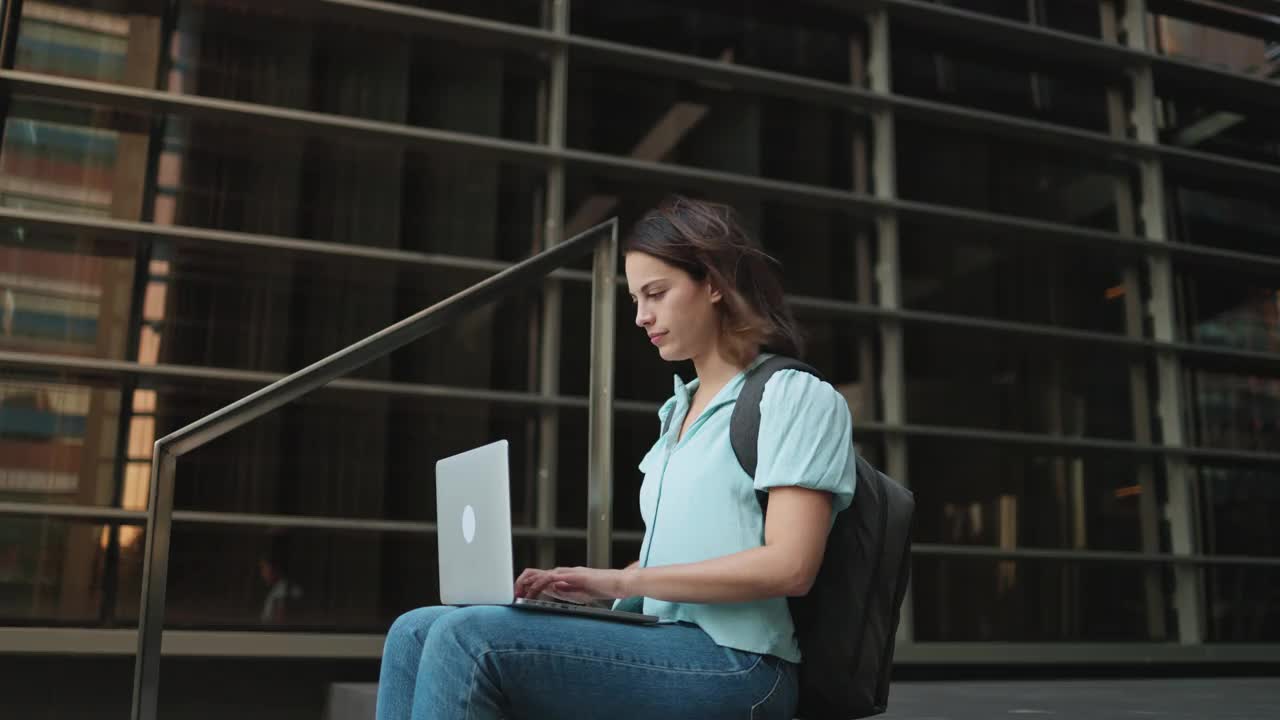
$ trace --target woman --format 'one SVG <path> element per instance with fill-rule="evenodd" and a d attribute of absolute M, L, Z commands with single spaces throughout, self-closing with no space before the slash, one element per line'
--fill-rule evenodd
<path fill-rule="evenodd" d="M 676 378 L 675 393 L 659 410 L 664 431 L 639 465 L 644 477 L 639 499 L 646 528 L 639 559 L 623 570 L 581 568 L 527 569 L 516 579 L 516 597 L 548 596 L 579 602 L 626 599 L 627 605 L 664 619 L 660 625 L 640 626 L 497 607 L 423 608 L 405 614 L 391 627 L 384 651 L 378 699 L 379 720 L 446 718 L 667 718 L 745 718 L 792 719 L 798 701 L 797 670 L 800 659 L 786 597 L 804 595 L 816 577 L 834 514 L 848 506 L 853 496 L 855 467 L 849 410 L 843 398 L 829 385 L 807 374 L 783 370 L 769 380 L 762 400 L 759 457 L 754 481 L 738 466 L 727 434 L 731 409 L 748 371 L 771 353 L 799 355 L 800 342 L 771 259 L 749 241 L 726 207 L 674 196 L 640 220 L 624 242 L 626 278 L 639 326 L 666 361 L 692 360 L 698 378 L 687 384 Z M 755 491 L 770 492 L 766 518 Z"/>

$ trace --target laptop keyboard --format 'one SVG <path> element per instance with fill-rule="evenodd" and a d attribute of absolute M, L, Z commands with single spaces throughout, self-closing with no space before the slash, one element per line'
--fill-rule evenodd
<path fill-rule="evenodd" d="M 568 609 L 572 610 L 581 609 L 599 609 L 592 606 L 535 599 L 527 599 L 522 599 L 522 604 L 553 608 Z"/>

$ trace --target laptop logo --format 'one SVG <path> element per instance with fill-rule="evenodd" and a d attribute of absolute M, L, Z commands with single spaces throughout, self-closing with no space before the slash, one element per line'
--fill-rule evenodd
<path fill-rule="evenodd" d="M 469 544 L 473 542 L 475 536 L 476 524 L 476 519 L 475 512 L 472 506 L 468 505 L 463 509 L 462 520 L 462 530 L 465 541 Z"/>

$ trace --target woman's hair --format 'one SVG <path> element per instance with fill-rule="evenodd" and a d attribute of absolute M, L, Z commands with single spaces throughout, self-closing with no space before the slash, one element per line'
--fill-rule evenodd
<path fill-rule="evenodd" d="M 777 262 L 754 243 L 737 222 L 734 211 L 728 206 L 672 195 L 642 217 L 630 231 L 623 243 L 623 253 L 637 252 L 649 255 L 686 272 L 698 281 L 708 280 L 721 294 L 721 324 L 731 357 L 740 362 L 750 361 L 749 354 L 757 347 L 769 352 L 799 358 L 803 352 L 803 343 L 795 321 L 785 301 Z"/>

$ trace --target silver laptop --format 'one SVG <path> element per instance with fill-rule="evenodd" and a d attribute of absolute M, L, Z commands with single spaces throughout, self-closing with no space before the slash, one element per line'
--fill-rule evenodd
<path fill-rule="evenodd" d="M 632 623 L 653 623 L 659 620 L 656 616 L 564 602 L 515 598 L 507 440 L 501 440 L 437 461 L 436 469 L 437 534 L 439 559 L 439 584 L 442 603 L 446 605 L 507 605 L 524 609 L 571 614 Z"/>

